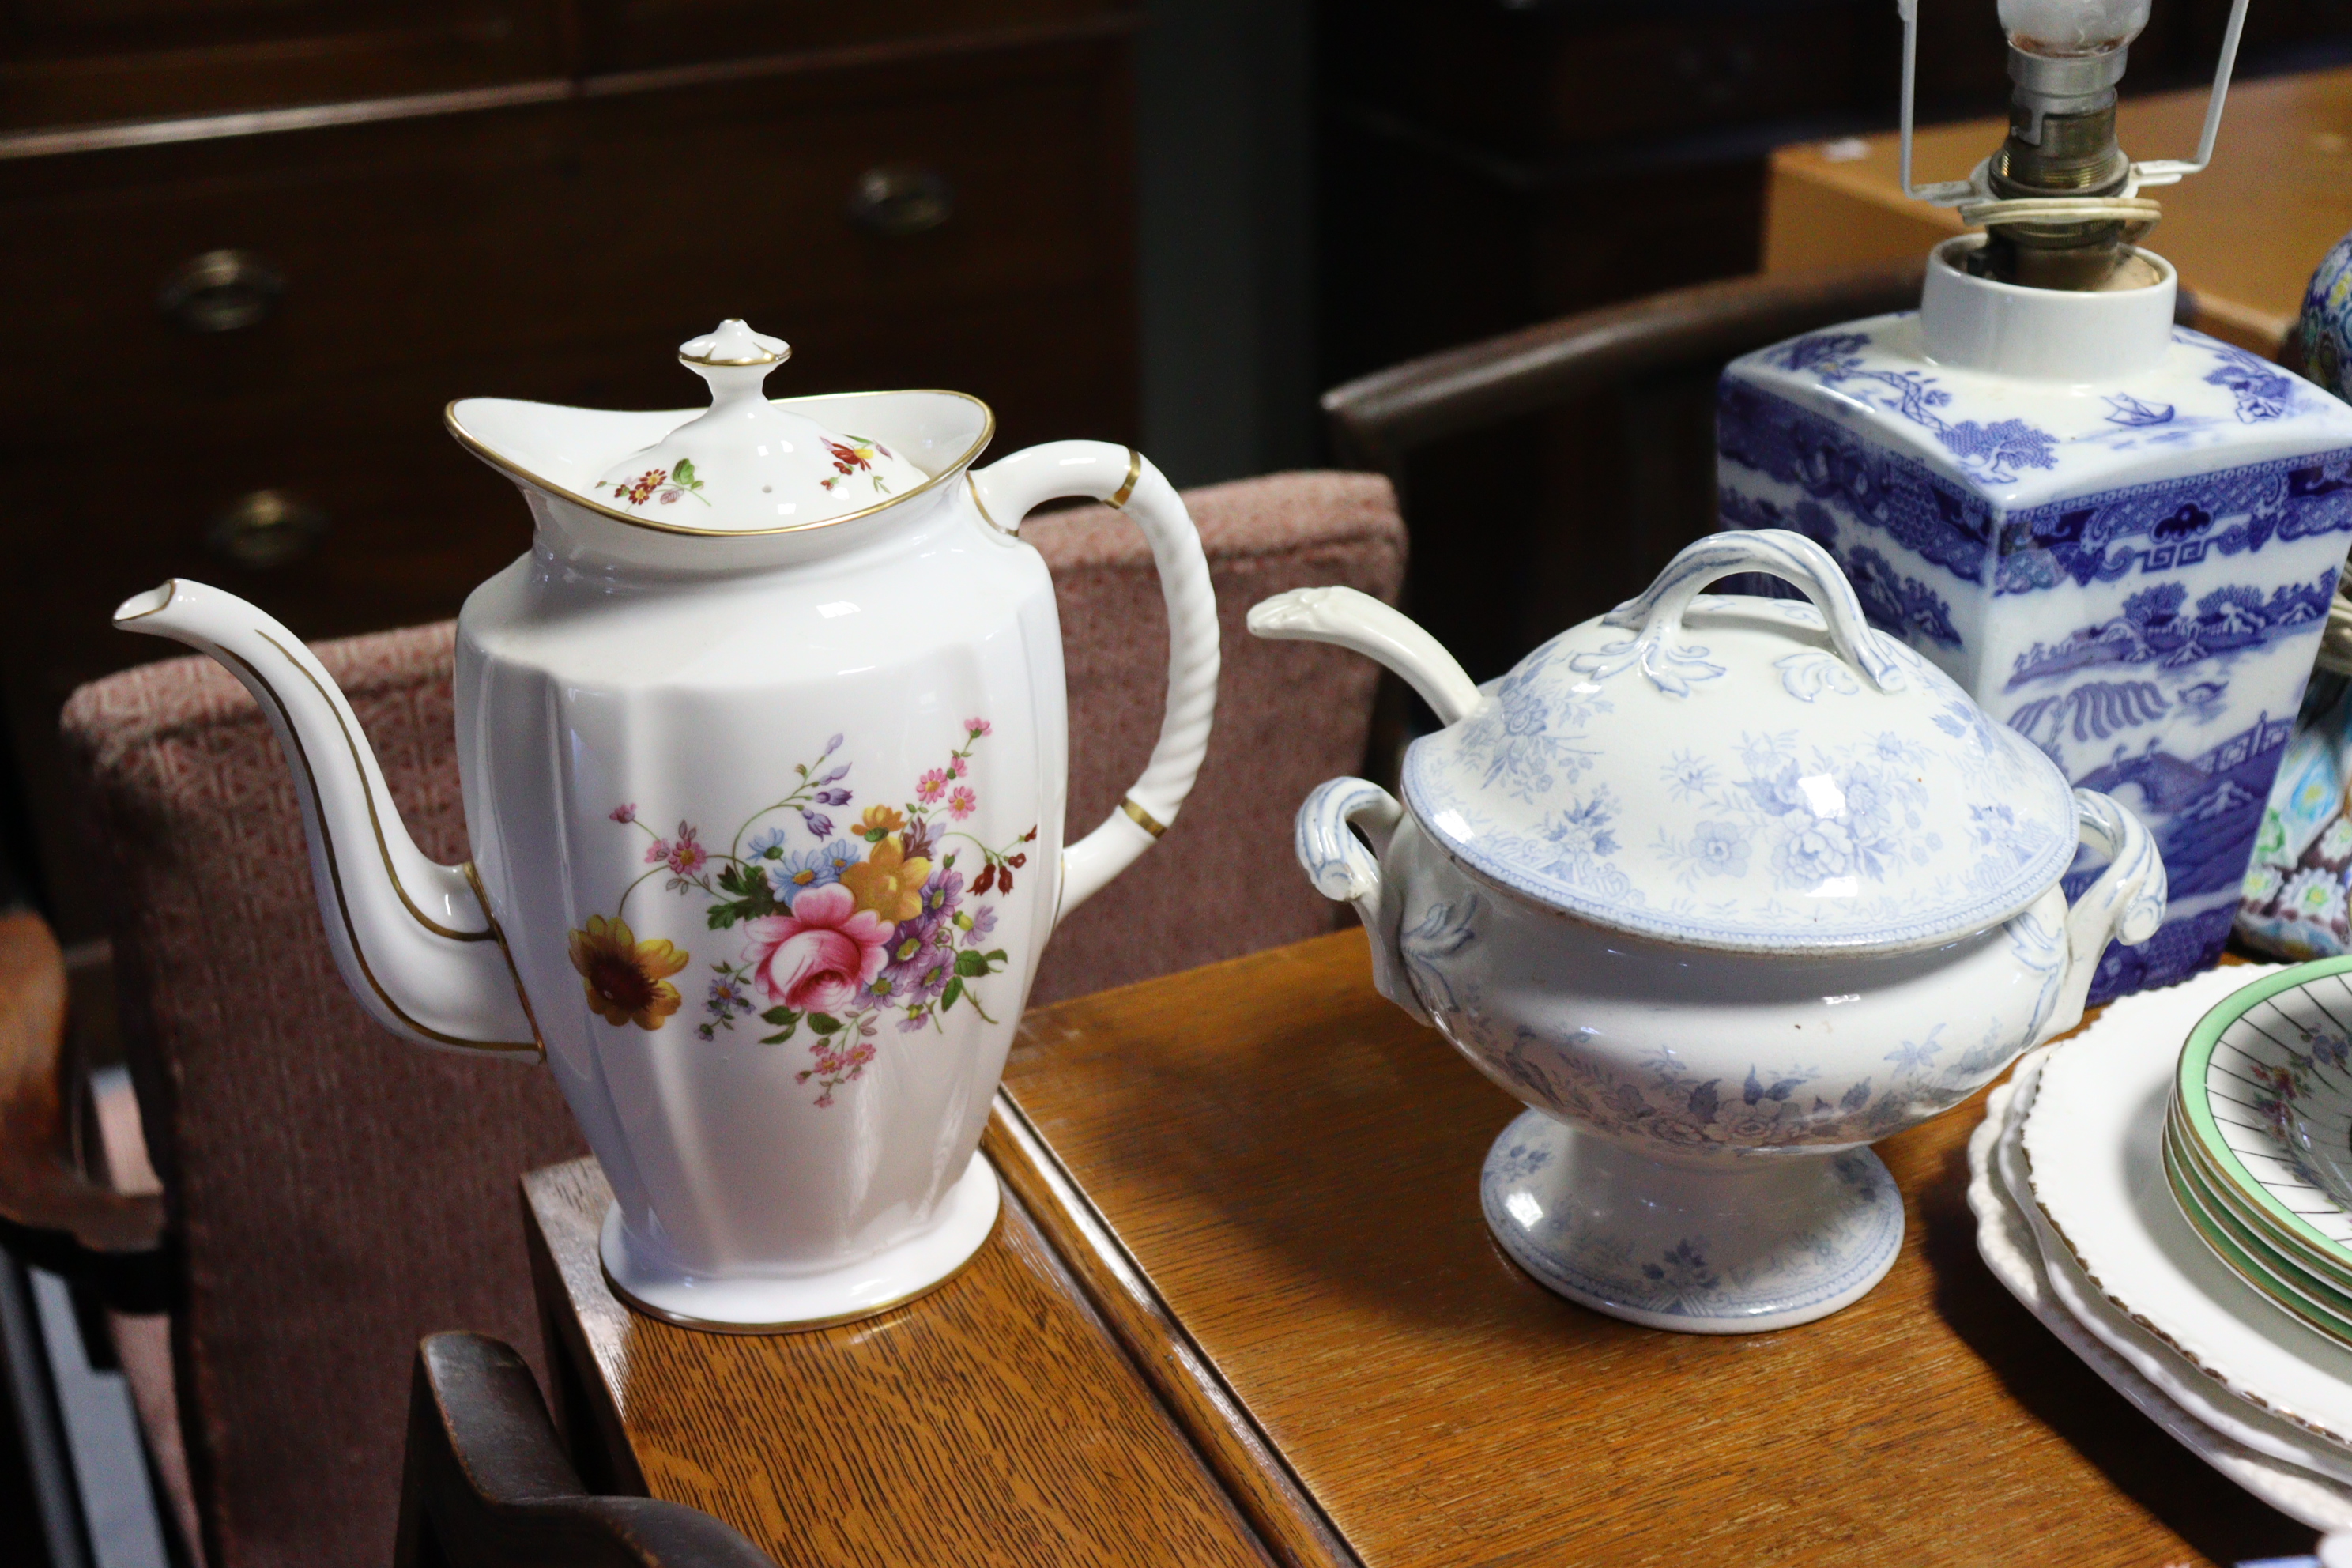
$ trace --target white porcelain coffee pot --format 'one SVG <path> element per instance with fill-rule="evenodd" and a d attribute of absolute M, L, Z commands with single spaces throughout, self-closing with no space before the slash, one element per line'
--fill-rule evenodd
<path fill-rule="evenodd" d="M 327 933 L 346 982 L 379 1024 L 420 1043 L 547 1061 L 616 1194 L 602 1238 L 606 1274 L 634 1305 L 678 1323 L 737 1331 L 808 1327 L 876 1313 L 942 1282 L 986 1239 L 999 1206 L 995 1177 L 975 1150 L 1041 952 L 1055 924 L 1134 860 L 1175 820 L 1204 754 L 1220 658 L 1213 594 L 1197 533 L 1176 491 L 1138 452 L 1091 441 L 1050 442 L 973 469 L 994 427 L 987 406 L 960 393 L 917 391 L 766 400 L 760 384 L 789 350 L 733 321 L 679 351 L 713 393 L 708 412 L 613 413 L 483 398 L 450 405 L 451 433 L 520 485 L 537 521 L 532 550 L 471 594 L 458 621 L 455 711 L 471 861 L 438 866 L 411 844 L 354 714 L 317 660 L 277 621 L 216 588 L 174 580 L 119 607 L 118 626 L 184 641 L 221 660 L 262 703 L 295 772 Z M 1165 720 L 1149 766 L 1117 812 L 1065 848 L 1067 729 L 1060 627 L 1046 565 L 1014 531 L 1040 502 L 1072 496 L 1108 501 L 1144 529 L 1164 584 L 1171 641 Z"/>

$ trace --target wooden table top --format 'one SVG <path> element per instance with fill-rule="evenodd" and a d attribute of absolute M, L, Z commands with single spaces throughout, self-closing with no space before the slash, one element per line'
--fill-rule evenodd
<path fill-rule="evenodd" d="M 2198 302 L 2200 329 L 2273 357 L 2300 308 L 2305 287 L 2329 247 L 2352 227 L 2352 68 L 2239 83 L 2231 89 L 2214 161 L 2205 173 L 2146 193 L 2162 202 L 2165 216 L 2146 244 L 2174 263 Z M 1767 272 L 1916 257 L 1962 228 L 1956 212 L 1909 200 L 1899 194 L 1896 135 L 1885 134 L 1783 148 L 1772 155 L 1764 249 Z M 2200 89 L 2124 99 L 2118 116 L 2119 141 L 2137 159 L 2193 155 L 2207 97 Z M 1919 181 L 1962 178 L 2003 140 L 2005 121 L 1984 120 L 1921 129 L 1915 159 Z"/>
<path fill-rule="evenodd" d="M 611 1446 L 613 1482 L 701 1506 L 744 1529 L 784 1563 L 1280 1562 L 1388 1568 L 1543 1563 L 2217 1563 L 2309 1551 L 2313 1534 L 2229 1485 L 2136 1413 L 2010 1298 L 1976 1256 L 1964 1149 L 1979 1101 L 1877 1146 L 1905 1192 L 1909 1229 L 1899 1262 L 1871 1297 L 1831 1319 L 1779 1333 L 1713 1338 L 1638 1330 L 1555 1298 L 1507 1260 L 1479 1217 L 1478 1163 L 1517 1105 L 1371 991 L 1363 939 L 1352 931 L 1039 1011 L 1024 1022 L 985 1147 L 1008 1185 L 1006 1218 L 973 1266 L 937 1293 L 886 1317 L 838 1331 L 754 1340 L 693 1334 L 626 1314 L 605 1291 L 593 1258 L 603 1183 L 586 1161 L 530 1177 L 527 1193 L 552 1335 L 587 1372 L 566 1395 L 572 1430 Z"/>

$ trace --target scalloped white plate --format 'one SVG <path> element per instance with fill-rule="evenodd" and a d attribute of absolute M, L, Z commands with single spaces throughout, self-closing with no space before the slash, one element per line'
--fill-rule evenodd
<path fill-rule="evenodd" d="M 2160 1142 L 2179 1046 L 2200 1017 L 2225 996 L 2268 972 L 2242 965 L 2119 1002 L 2095 1026 L 2049 1057 L 2042 1068 L 2020 1131 L 2021 1177 L 2049 1231 L 2043 1249 L 2078 1268 L 2085 1288 L 2228 1392 L 2340 1447 L 2352 1447 L 2352 1352 L 2301 1324 L 2248 1287 L 2210 1253 L 2179 1211 L 2162 1169 Z"/>
<path fill-rule="evenodd" d="M 2321 1447 L 2297 1429 L 2231 1399 L 2154 1340 L 2087 1299 L 2090 1315 L 2078 1321 L 2052 1287 L 2053 1265 L 2039 1252 L 2027 1205 L 2013 1195 L 1996 1169 L 1999 1143 L 2013 1150 L 2019 1119 L 2011 1114 L 2012 1097 L 2021 1089 L 2028 1094 L 2046 1051 L 2026 1057 L 2011 1083 L 1995 1088 L 1988 1102 L 1986 1120 L 1970 1136 L 1969 1203 L 1978 1222 L 1978 1249 L 1994 1276 L 2067 1347 L 2163 1430 L 2230 1480 L 2284 1512 L 2318 1530 L 2352 1529 L 2352 1490 L 2282 1455 L 2319 1461 Z"/>

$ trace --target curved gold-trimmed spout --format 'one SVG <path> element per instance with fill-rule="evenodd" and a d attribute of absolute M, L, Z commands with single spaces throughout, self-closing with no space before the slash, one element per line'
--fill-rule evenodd
<path fill-rule="evenodd" d="M 387 1028 L 424 1044 L 502 1054 L 544 1054 L 498 931 L 465 867 L 438 865 L 417 849 L 401 823 L 379 765 L 350 706 L 320 663 L 287 628 L 247 602 L 202 584 L 174 580 L 124 602 L 114 613 L 118 628 L 181 640 L 220 661 L 254 695 L 278 736 L 300 797 L 314 881 L 331 947 L 347 984 L 372 1016 Z"/>

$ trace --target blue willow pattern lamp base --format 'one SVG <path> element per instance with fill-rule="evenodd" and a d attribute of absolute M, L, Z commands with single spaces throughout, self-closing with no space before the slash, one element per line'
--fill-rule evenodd
<path fill-rule="evenodd" d="M 1746 1158 L 1723 1153 L 1677 1164 L 1648 1156 L 1530 1110 L 1517 1117 L 1493 1144 L 1482 1172 L 1481 1196 L 1486 1224 L 1513 1259 L 1549 1289 L 1603 1313 L 1646 1327 L 1701 1333 L 1761 1333 L 1825 1317 L 1865 1295 L 1885 1275 L 1898 1254 L 1905 1226 L 1901 1195 L 1885 1165 L 1866 1148 L 1832 1153 L 1790 1151 Z"/>
<path fill-rule="evenodd" d="M 1947 260 L 1973 242 L 1943 246 L 1931 263 L 1926 310 L 1849 323 L 1748 355 L 1726 369 L 1718 396 L 1718 481 L 1725 527 L 1795 529 L 1830 550 L 1853 581 L 1873 622 L 1943 667 L 1992 717 L 2031 737 L 2077 785 L 2116 796 L 2155 831 L 2172 889 L 2166 926 L 2144 947 L 2108 949 L 2089 1001 L 2171 983 L 2214 962 L 2229 932 L 2265 799 L 2287 743 L 2352 527 L 2352 409 L 2272 363 L 2170 322 L 2171 269 L 2135 331 L 2159 338 L 2116 347 L 2087 314 L 2075 371 L 2004 369 L 2000 310 L 2034 315 L 2044 361 L 2074 351 L 2071 312 L 2114 312 L 2116 296 L 2056 294 L 1966 278 Z M 2071 898 L 2093 873 L 2080 865 L 2065 884 Z"/>

